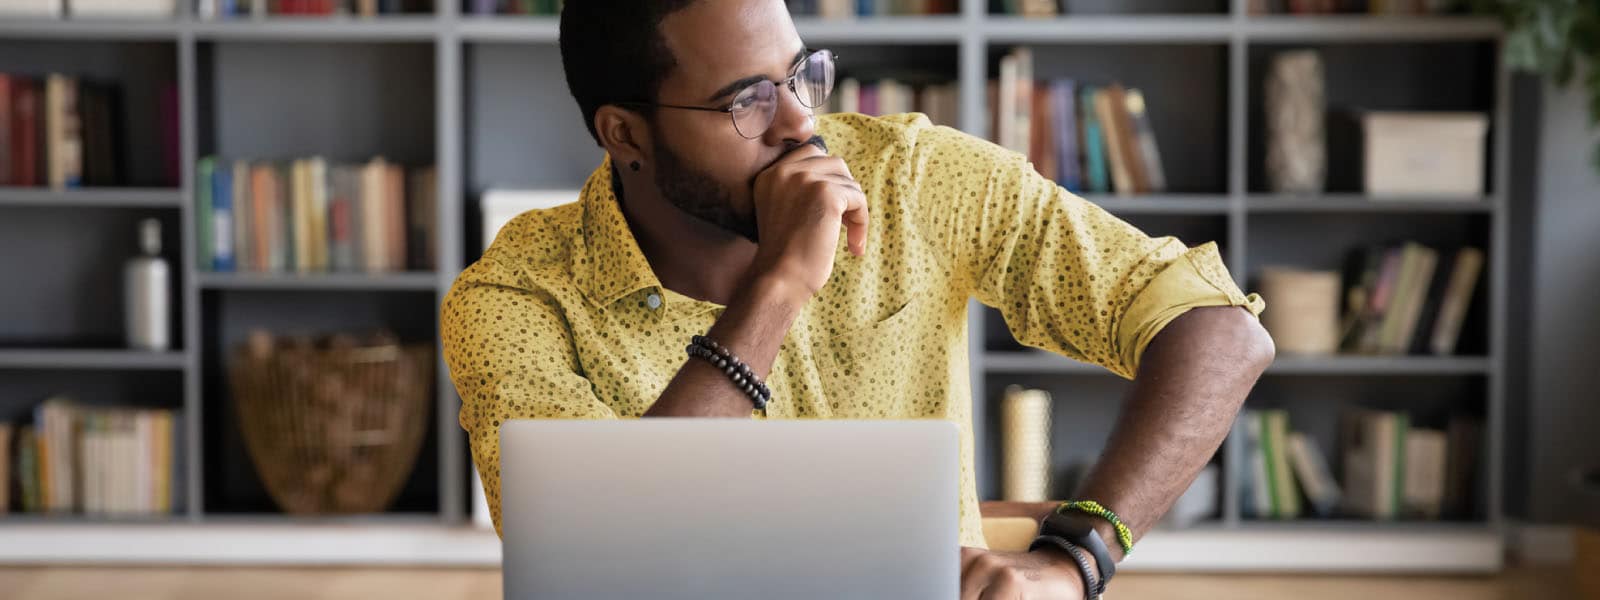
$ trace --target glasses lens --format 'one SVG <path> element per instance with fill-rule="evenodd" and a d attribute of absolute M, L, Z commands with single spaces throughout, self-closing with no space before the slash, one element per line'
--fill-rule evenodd
<path fill-rule="evenodd" d="M 824 106 L 833 88 L 835 79 L 835 59 L 831 51 L 821 50 L 811 54 L 798 66 L 794 82 L 796 95 L 799 101 L 809 108 L 818 108 Z"/>
<path fill-rule="evenodd" d="M 745 89 L 738 94 L 729 108 L 737 131 L 744 137 L 751 139 L 758 138 L 766 132 L 775 118 L 777 102 L 776 85 L 770 81 L 762 81 Z"/>

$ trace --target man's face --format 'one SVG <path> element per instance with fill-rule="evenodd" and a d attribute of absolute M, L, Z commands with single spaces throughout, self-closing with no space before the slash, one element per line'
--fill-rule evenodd
<path fill-rule="evenodd" d="M 779 87 L 777 111 L 770 128 L 756 140 L 742 137 L 727 113 L 659 108 L 652 123 L 655 181 L 661 195 L 683 211 L 756 242 L 753 194 L 754 178 L 788 150 L 815 138 L 811 110 L 800 104 L 787 86 Z M 793 65 L 805 54 L 803 45 L 781 0 L 700 0 L 664 19 L 659 29 L 677 64 L 660 87 L 657 103 L 725 109 L 740 90 L 761 80 L 784 81 Z"/>

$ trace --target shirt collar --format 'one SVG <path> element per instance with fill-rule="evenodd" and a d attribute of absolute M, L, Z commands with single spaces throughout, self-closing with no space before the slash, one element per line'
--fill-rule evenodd
<path fill-rule="evenodd" d="M 580 196 L 583 229 L 579 234 L 586 252 L 577 269 L 591 299 L 602 306 L 607 306 L 642 289 L 660 287 L 660 283 L 638 245 L 624 216 L 612 185 L 611 161 L 608 155 L 588 179 Z"/>

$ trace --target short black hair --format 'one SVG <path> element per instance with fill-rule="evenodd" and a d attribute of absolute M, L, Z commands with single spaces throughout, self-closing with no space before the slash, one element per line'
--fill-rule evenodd
<path fill-rule="evenodd" d="M 677 64 L 658 28 L 664 18 L 692 4 L 696 0 L 566 0 L 561 11 L 559 39 L 563 65 L 570 92 L 580 107 L 586 126 L 598 144 L 599 139 L 594 123 L 595 114 L 602 105 L 624 102 L 654 103 L 663 80 Z M 654 112 L 645 107 L 642 111 L 649 118 Z"/>

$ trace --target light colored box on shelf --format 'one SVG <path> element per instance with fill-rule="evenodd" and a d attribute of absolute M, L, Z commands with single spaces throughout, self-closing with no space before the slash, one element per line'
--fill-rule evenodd
<path fill-rule="evenodd" d="M 1403 112 L 1370 112 L 1363 115 L 1365 135 L 1365 192 L 1375 198 L 1416 196 L 1476 198 L 1484 195 L 1484 167 L 1488 117 L 1480 113 Z"/>

